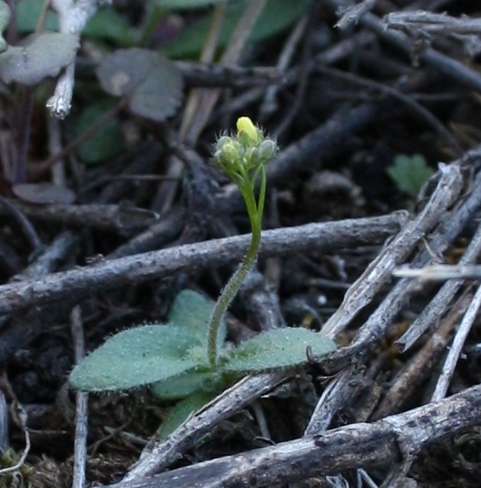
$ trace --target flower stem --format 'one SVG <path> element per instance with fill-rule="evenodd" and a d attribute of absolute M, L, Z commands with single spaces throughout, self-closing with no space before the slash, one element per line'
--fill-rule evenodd
<path fill-rule="evenodd" d="M 254 185 L 242 188 L 241 191 L 245 199 L 248 212 L 250 218 L 252 235 L 251 240 L 246 256 L 227 283 L 221 295 L 215 305 L 208 328 L 208 357 L 210 365 L 214 367 L 217 361 L 218 339 L 218 331 L 227 310 L 241 286 L 245 278 L 254 265 L 257 257 L 261 239 L 261 232 L 262 216 L 264 204 L 266 187 L 266 173 L 264 167 L 261 170 L 261 179 L 259 197 L 259 201 L 256 203 L 254 195 Z"/>

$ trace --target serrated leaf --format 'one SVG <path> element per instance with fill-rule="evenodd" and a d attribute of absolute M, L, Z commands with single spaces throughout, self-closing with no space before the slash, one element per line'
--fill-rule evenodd
<path fill-rule="evenodd" d="M 219 3 L 224 3 L 229 0 L 156 0 L 154 3 L 156 6 L 165 9 L 171 9 L 175 10 L 180 9 L 186 9 L 197 8 Z"/>
<path fill-rule="evenodd" d="M 1 34 L 8 24 L 10 19 L 11 14 L 9 6 L 2 0 L 0 3 L 0 52 L 6 51 L 7 47 L 7 43 Z"/>
<path fill-rule="evenodd" d="M 387 171 L 392 180 L 396 183 L 399 188 L 413 197 L 417 196 L 419 192 L 428 179 L 432 176 L 434 172 L 426 163 L 425 159 L 420 155 L 407 156 L 405 155 L 397 155 L 394 160 L 394 165 L 388 168 Z"/>
<path fill-rule="evenodd" d="M 167 416 L 164 420 L 157 434 L 159 440 L 164 440 L 192 414 L 203 407 L 216 396 L 214 393 L 197 393 L 186 398 L 173 407 L 169 412 Z"/>
<path fill-rule="evenodd" d="M 77 154 L 86 164 L 96 164 L 108 160 L 123 151 L 123 139 L 122 130 L 118 118 L 113 117 L 104 124 L 87 140 L 78 147 Z M 113 104 L 109 102 L 107 103 L 100 101 L 88 106 L 80 115 L 76 121 L 73 132 L 74 138 L 79 136 L 92 126 L 105 112 L 111 108 Z"/>
<path fill-rule="evenodd" d="M 203 365 L 189 354 L 191 348 L 196 345 L 196 341 L 187 331 L 177 327 L 160 325 L 149 325 L 133 328 L 116 334 L 86 357 L 70 374 L 70 382 L 73 387 L 82 391 L 103 391 L 128 389 L 154 383 L 183 373 L 188 370 L 194 370 Z"/>
<path fill-rule="evenodd" d="M 73 61 L 80 43 L 75 35 L 45 32 L 38 34 L 32 35 L 24 41 L 22 46 L 11 46 L 4 52 L 0 54 L 0 79 L 6 83 L 15 82 L 29 86 L 37 84 L 46 77 L 53 77 L 58 75 L 61 69 Z"/>
<path fill-rule="evenodd" d="M 255 25 L 249 38 L 249 42 L 257 42 L 269 37 L 286 28 L 297 20 L 306 11 L 310 4 L 310 0 L 268 0 Z M 212 21 L 212 13 L 209 13 L 193 24 L 174 39 L 165 45 L 162 49 L 171 59 L 188 57 L 197 58 L 207 37 Z M 246 5 L 246 1 L 237 1 L 229 4 L 223 20 L 219 37 L 218 47 L 222 48 L 227 44 Z"/>
<path fill-rule="evenodd" d="M 222 390 L 223 382 L 219 375 L 213 372 L 189 371 L 178 376 L 164 380 L 164 381 L 154 384 L 151 388 L 152 395 L 158 400 L 171 401 L 185 398 L 197 392 L 210 392 Z"/>
<path fill-rule="evenodd" d="M 182 100 L 183 80 L 181 74 L 175 64 L 159 53 L 140 48 L 118 49 L 112 54 L 104 58 L 97 69 L 97 75 L 104 90 L 113 96 L 124 96 L 128 98 L 128 106 L 134 114 L 156 121 L 162 121 L 174 113 Z"/>
<path fill-rule="evenodd" d="M 171 324 L 181 327 L 186 327 L 197 337 L 205 344 L 207 343 L 208 326 L 215 304 L 207 299 L 202 295 L 192 290 L 187 289 L 180 292 L 176 297 L 169 311 L 168 320 Z M 218 343 L 222 346 L 225 340 L 226 334 L 226 326 L 224 320 L 219 330 Z"/>
<path fill-rule="evenodd" d="M 312 349 L 312 353 L 317 356 L 327 354 L 336 349 L 335 343 L 329 338 L 321 334 L 301 328 L 283 328 L 264 332 L 241 344 L 221 358 L 220 368 L 227 373 L 242 374 L 292 368 L 305 364 L 308 362 L 306 351 L 309 345 Z"/>

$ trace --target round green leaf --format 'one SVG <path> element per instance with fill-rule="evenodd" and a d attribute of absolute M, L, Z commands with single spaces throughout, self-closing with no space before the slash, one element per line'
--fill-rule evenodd
<path fill-rule="evenodd" d="M 159 53 L 140 48 L 118 49 L 112 54 L 104 58 L 97 69 L 97 75 L 104 90 L 114 96 L 127 97 L 130 110 L 135 114 L 156 121 L 162 121 L 174 113 L 182 100 L 183 80 L 181 74 L 176 65 Z"/>
<path fill-rule="evenodd" d="M 177 327 L 157 325 L 149 325 L 129 329 L 113 336 L 100 347 L 87 356 L 70 374 L 70 382 L 73 387 L 82 391 L 103 391 L 127 389 L 157 382 L 183 373 L 188 370 L 193 370 L 202 365 L 189 354 L 190 348 L 197 345 L 195 341 L 187 331 Z"/>
<path fill-rule="evenodd" d="M 46 32 L 43 33 L 37 34 L 31 36 L 25 40 L 22 46 L 10 46 L 7 51 L 0 54 L 0 79 L 6 83 L 15 82 L 30 86 L 37 84 L 44 78 L 57 76 L 61 69 L 73 61 L 80 43 L 75 35 Z"/>
<path fill-rule="evenodd" d="M 254 373 L 279 369 L 287 369 L 306 364 L 308 360 L 306 352 L 308 346 L 312 347 L 312 353 L 317 356 L 328 354 L 336 349 L 336 344 L 329 338 L 321 334 L 301 328 L 282 328 L 268 331 L 260 334 L 246 341 L 227 353 L 221 360 L 221 369 L 227 373 L 240 374 Z"/>

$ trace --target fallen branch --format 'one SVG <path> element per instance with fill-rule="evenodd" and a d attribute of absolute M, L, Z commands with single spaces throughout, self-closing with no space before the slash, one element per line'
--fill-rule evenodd
<path fill-rule="evenodd" d="M 206 488 L 223 488 L 247 486 L 272 486 L 281 482 L 300 480 L 316 476 L 332 475 L 348 469 L 385 466 L 411 458 L 428 444 L 481 422 L 481 386 L 476 386 L 441 401 L 423 406 L 404 413 L 387 417 L 371 424 L 363 423 L 353 424 L 332 430 L 323 435 L 308 437 L 245 453 L 221 458 L 174 470 L 147 478 L 120 482 L 109 486 L 113 488 L 185 488 L 195 486 Z"/>

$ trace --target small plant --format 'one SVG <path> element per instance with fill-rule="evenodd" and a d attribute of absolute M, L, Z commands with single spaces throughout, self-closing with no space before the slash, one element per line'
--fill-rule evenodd
<path fill-rule="evenodd" d="M 152 384 L 152 392 L 158 398 L 164 400 L 186 399 L 177 405 L 164 425 L 163 434 L 185 419 L 191 411 L 201 406 L 235 379 L 247 374 L 295 368 L 307 363 L 306 348 L 310 346 L 314 355 L 324 355 L 335 349 L 335 343 L 323 335 L 301 328 L 282 328 L 262 333 L 234 348 L 225 344 L 226 329 L 224 318 L 229 306 L 255 262 L 259 249 L 266 188 L 266 163 L 274 157 L 277 151 L 276 142 L 263 134 L 247 116 L 237 120 L 237 134 L 221 136 L 215 144 L 213 158 L 215 165 L 237 185 L 245 201 L 253 235 L 245 258 L 229 281 L 214 306 L 199 294 L 190 290 L 184 290 L 175 299 L 169 314 L 167 325 L 155 324 L 136 327 L 117 334 L 93 352 L 71 372 L 70 383 L 74 388 L 84 391 L 98 391 L 121 390 Z"/>
<path fill-rule="evenodd" d="M 408 194 L 411 198 L 416 198 L 423 186 L 435 172 L 427 165 L 423 155 L 417 155 L 410 156 L 402 155 L 397 155 L 394 159 L 394 164 L 387 169 L 388 174 L 397 186 L 401 190 Z"/>

